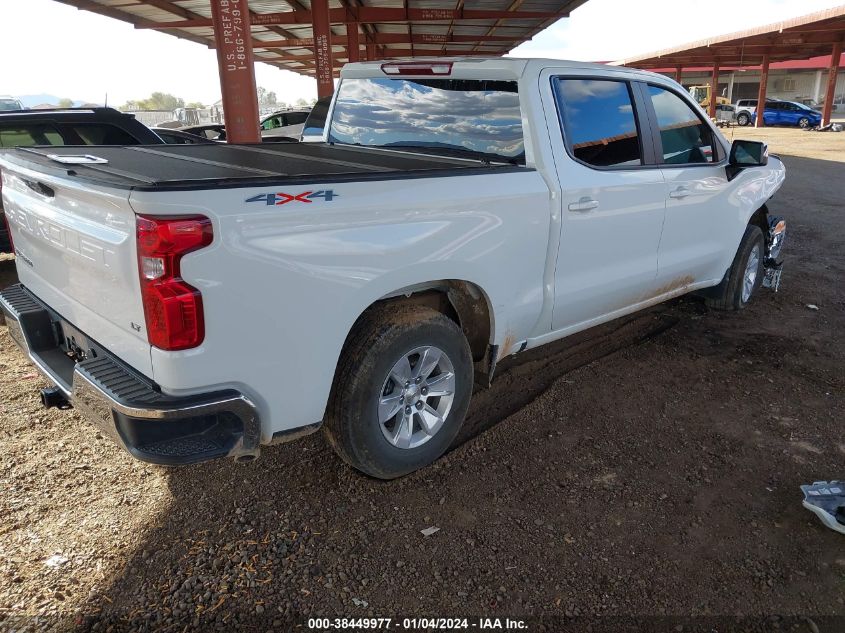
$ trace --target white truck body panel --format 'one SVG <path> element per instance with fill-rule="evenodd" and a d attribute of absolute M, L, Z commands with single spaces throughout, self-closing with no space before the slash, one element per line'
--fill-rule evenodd
<path fill-rule="evenodd" d="M 129 204 L 127 192 L 98 187 L 69 178 L 59 178 L 16 166 L 15 171 L 3 170 L 3 205 L 10 226 L 13 230 L 19 280 L 72 323 L 144 374 L 151 374 L 150 347 L 144 332 L 133 327 L 144 323 L 137 264 L 135 233 L 135 215 Z M 40 183 L 54 190 L 53 196 L 38 194 L 27 183 Z"/>
<path fill-rule="evenodd" d="M 13 223 L 15 246 L 36 265 L 18 264 L 21 282 L 58 312 L 174 397 L 230 387 L 246 395 L 260 411 L 262 443 L 270 442 L 276 434 L 322 421 L 342 346 L 355 321 L 374 301 L 442 280 L 462 280 L 479 287 L 491 314 L 490 344 L 498 346 L 500 357 L 545 343 L 689 291 L 719 284 L 729 267 L 750 217 L 776 192 L 785 177 L 782 163 L 773 157 L 767 167 L 744 170 L 729 182 L 722 164 L 600 171 L 573 160 L 565 148 L 549 79 L 560 75 L 645 81 L 680 91 L 676 83 L 662 76 L 627 69 L 552 60 L 453 59 L 452 78 L 519 81 L 526 170 L 511 173 L 333 182 L 322 178 L 318 188 L 335 192 L 336 199 L 281 207 L 250 204 L 248 198 L 275 190 L 273 185 L 129 192 L 52 177 L 3 161 L 3 198 Z M 153 348 L 132 324 L 143 324 L 134 236 L 134 213 L 155 216 L 203 214 L 213 222 L 214 243 L 182 260 L 182 278 L 201 291 L 205 309 L 205 341 L 197 348 L 174 352 Z M 346 65 L 340 79 L 384 77 L 379 62 Z M 23 182 L 26 178 L 54 187 L 56 198 L 44 200 Z M 313 190 L 317 185 L 283 185 L 291 195 Z M 714 127 L 714 136 L 727 152 L 729 144 Z M 682 198 L 669 197 L 680 186 L 690 192 Z M 578 209 L 578 203 L 596 201 L 594 209 Z M 69 245 L 80 236 L 82 252 Z"/>
<path fill-rule="evenodd" d="M 197 348 L 179 353 L 152 349 L 152 378 L 173 394 L 189 393 L 215 386 L 233 386 L 253 397 L 262 414 L 264 440 L 275 432 L 321 421 L 343 342 L 356 319 L 372 303 L 403 288 L 442 279 L 461 279 L 483 288 L 495 317 L 494 341 L 524 340 L 535 328 L 542 299 L 542 281 L 546 263 L 545 249 L 536 246 L 548 242 L 551 211 L 548 190 L 536 171 L 515 174 L 319 185 L 339 196 L 331 202 L 317 202 L 280 213 L 277 207 L 259 207 L 244 200 L 269 189 L 222 189 L 205 199 L 194 191 L 133 194 L 131 201 L 135 212 L 153 215 L 202 213 L 213 219 L 215 244 L 184 259 L 183 278 L 202 291 L 206 317 L 206 342 Z"/>

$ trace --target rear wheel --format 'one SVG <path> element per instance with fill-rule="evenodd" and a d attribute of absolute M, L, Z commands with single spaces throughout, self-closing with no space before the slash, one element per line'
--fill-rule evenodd
<path fill-rule="evenodd" d="M 741 126 L 747 126 L 750 122 L 750 115 L 746 112 L 742 112 L 737 115 L 737 123 Z"/>
<path fill-rule="evenodd" d="M 369 475 L 383 479 L 392 479 L 431 464 L 447 450 L 460 429 L 470 400 L 473 378 L 472 358 L 468 343 L 460 328 L 448 317 L 430 308 L 386 304 L 372 310 L 356 325 L 342 354 L 323 428 L 329 442 L 347 463 Z"/>
<path fill-rule="evenodd" d="M 762 283 L 764 272 L 763 262 L 765 249 L 763 234 L 760 228 L 754 225 L 748 225 L 731 267 L 717 295 L 706 299 L 707 304 L 713 308 L 721 310 L 740 310 L 746 306 L 757 289 Z"/>

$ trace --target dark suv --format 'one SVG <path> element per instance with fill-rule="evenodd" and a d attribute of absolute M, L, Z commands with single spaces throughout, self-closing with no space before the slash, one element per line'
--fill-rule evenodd
<path fill-rule="evenodd" d="M 72 145 L 76 146 L 162 144 L 162 140 L 150 129 L 135 119 L 133 115 L 122 113 L 112 108 L 72 108 L 64 109 L 31 110 L 8 112 L 0 112 L 0 147 L 51 145 Z M 11 252 L 12 248 L 0 199 L 0 252 Z"/>

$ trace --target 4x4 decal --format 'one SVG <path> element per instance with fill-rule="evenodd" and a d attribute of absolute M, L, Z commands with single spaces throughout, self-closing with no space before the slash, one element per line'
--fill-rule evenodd
<path fill-rule="evenodd" d="M 297 202 L 310 203 L 317 198 L 321 198 L 328 202 L 339 196 L 331 190 L 323 190 L 319 191 L 307 191 L 294 194 L 281 192 L 261 194 L 256 195 L 247 199 L 246 202 L 263 202 L 269 206 L 278 206 L 286 204 L 290 202 Z"/>

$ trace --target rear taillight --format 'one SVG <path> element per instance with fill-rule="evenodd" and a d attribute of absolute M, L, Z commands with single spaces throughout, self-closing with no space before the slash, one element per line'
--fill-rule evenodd
<path fill-rule="evenodd" d="M 170 217 L 137 216 L 137 245 L 141 288 L 148 339 L 151 345 L 164 350 L 180 350 L 196 347 L 202 343 L 204 336 L 204 319 L 201 292 L 181 279 L 180 262 L 184 255 L 207 246 L 212 242 L 213 234 L 210 220 L 204 216 Z"/>
<path fill-rule="evenodd" d="M 13 239 L 10 225 L 8 220 L 8 216 L 4 212 L 3 216 L 3 220 L 8 238 L 9 242 L 10 250 L 11 253 L 14 253 L 14 243 Z M 2 204 L 0 204 L 0 211 L 2 211 Z"/>
<path fill-rule="evenodd" d="M 14 254 L 14 244 L 10 224 L 8 220 L 8 216 L 4 213 L 3 214 L 3 220 L 8 238 L 10 247 L 10 252 Z M 0 212 L 3 212 L 2 196 L 2 171 L 0 171 Z"/>

